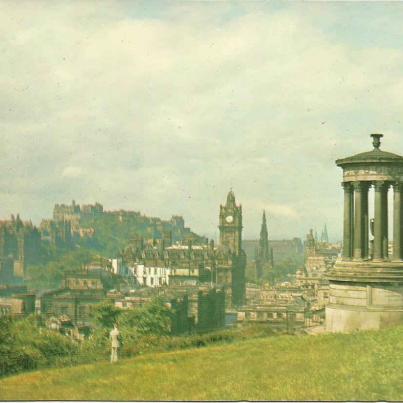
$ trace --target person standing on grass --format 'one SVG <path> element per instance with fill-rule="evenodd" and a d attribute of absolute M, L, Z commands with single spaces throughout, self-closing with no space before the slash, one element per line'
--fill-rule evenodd
<path fill-rule="evenodd" d="M 116 324 L 115 324 L 113 329 L 112 329 L 110 333 L 111 345 L 111 363 L 114 363 L 118 361 L 118 350 L 120 346 L 119 339 L 120 332 L 119 331 Z"/>

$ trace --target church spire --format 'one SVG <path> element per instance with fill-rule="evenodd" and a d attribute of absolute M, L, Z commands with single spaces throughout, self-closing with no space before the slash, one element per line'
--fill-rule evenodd
<path fill-rule="evenodd" d="M 265 238 L 267 238 L 268 235 L 267 224 L 265 210 L 263 210 L 262 222 L 261 227 L 260 235 L 260 239 Z"/>
<path fill-rule="evenodd" d="M 268 233 L 266 217 L 265 210 L 263 212 L 261 228 L 260 235 L 259 246 L 260 256 L 263 261 L 268 261 L 270 253 L 269 246 L 268 237 Z"/>
<path fill-rule="evenodd" d="M 325 223 L 323 230 L 322 229 L 321 240 L 323 242 L 328 243 L 329 241 L 327 229 L 327 225 Z"/>
<path fill-rule="evenodd" d="M 272 264 L 272 252 L 269 246 L 268 233 L 266 215 L 265 211 L 263 211 L 262 221 L 259 242 L 257 250 L 256 259 L 256 274 L 258 279 L 262 279 L 269 268 Z"/>

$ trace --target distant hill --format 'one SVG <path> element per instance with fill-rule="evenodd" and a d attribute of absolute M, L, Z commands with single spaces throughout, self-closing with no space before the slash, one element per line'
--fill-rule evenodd
<path fill-rule="evenodd" d="M 167 353 L 149 354 L 132 359 L 123 360 L 113 366 L 107 362 L 62 369 L 38 371 L 0 380 L 0 399 L 5 400 L 203 400 L 337 400 L 357 401 L 403 400 L 403 386 L 401 377 L 403 372 L 403 326 L 387 330 L 356 333 L 350 335 L 334 334 L 315 336 L 281 336 L 250 340 L 236 343 Z"/>

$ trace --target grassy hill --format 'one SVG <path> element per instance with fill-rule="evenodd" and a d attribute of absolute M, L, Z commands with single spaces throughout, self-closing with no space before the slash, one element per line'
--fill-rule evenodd
<path fill-rule="evenodd" d="M 210 399 L 241 400 L 403 400 L 403 327 L 376 332 L 365 332 L 348 335 L 284 336 L 256 339 L 229 344 L 174 352 L 142 355 L 136 358 L 123 360 L 113 365 L 106 362 L 61 369 L 44 370 L 0 379 L 0 399 L 7 400 L 96 400 L 205 400 Z"/>

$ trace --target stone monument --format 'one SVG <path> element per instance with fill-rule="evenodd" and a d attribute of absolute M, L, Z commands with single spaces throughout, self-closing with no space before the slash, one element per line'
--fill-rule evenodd
<path fill-rule="evenodd" d="M 329 303 L 326 308 L 326 330 L 332 332 L 348 332 L 356 330 L 379 329 L 403 322 L 403 256 L 402 236 L 403 224 L 402 217 L 403 157 L 398 155 L 380 150 L 380 140 L 383 134 L 372 134 L 374 150 L 337 160 L 336 164 L 343 169 L 344 207 L 343 249 L 342 255 L 328 275 L 330 286 Z M 388 203 L 388 192 L 393 189 L 393 233 L 392 254 L 389 250 Z M 374 187 L 374 219 L 369 219 L 369 189 Z M 373 227 L 373 240 L 369 241 L 371 227 Z"/>

